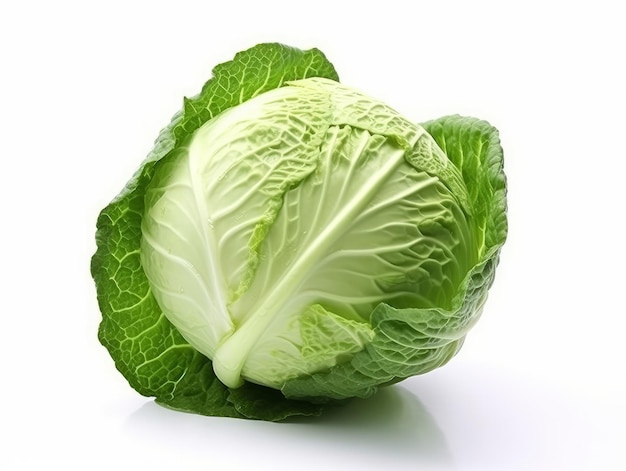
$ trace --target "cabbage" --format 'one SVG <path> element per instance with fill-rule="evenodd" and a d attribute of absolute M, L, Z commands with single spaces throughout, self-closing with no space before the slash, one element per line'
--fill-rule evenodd
<path fill-rule="evenodd" d="M 455 355 L 482 311 L 506 235 L 505 181 L 498 132 L 485 121 L 454 115 L 416 125 L 383 103 L 339 82 L 333 67 L 319 50 L 302 51 L 277 44 L 261 44 L 214 68 L 214 76 L 161 133 L 153 150 L 124 190 L 100 214 L 96 236 L 98 248 L 91 265 L 102 316 L 98 338 L 109 351 L 118 369 L 138 392 L 172 408 L 208 415 L 280 420 L 292 415 L 312 415 L 343 399 L 371 396 L 378 388 L 439 367 Z"/>

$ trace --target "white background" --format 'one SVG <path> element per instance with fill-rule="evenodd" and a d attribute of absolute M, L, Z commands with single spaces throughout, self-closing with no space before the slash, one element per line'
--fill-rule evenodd
<path fill-rule="evenodd" d="M 184 469 L 189 470 L 290 469 L 446 469 L 626 470 L 626 414 L 624 228 L 626 67 L 624 15 L 617 1 L 569 2 L 423 2 L 259 1 L 140 3 L 130 1 L 76 2 L 4 2 L 0 8 L 0 252 L 0 379 L 0 469 Z M 383 99 L 417 122 L 456 112 L 487 119 L 500 129 L 509 184 L 510 233 L 486 310 L 460 354 L 446 367 L 385 390 L 368 401 L 358 401 L 318 419 L 279 424 L 196 416 L 168 411 L 133 392 L 95 337 L 100 317 L 89 272 L 97 213 L 118 193 L 150 149 L 155 136 L 181 106 L 182 97 L 196 95 L 214 65 L 255 44 L 269 41 L 322 49 L 338 69 L 342 81 Z"/>

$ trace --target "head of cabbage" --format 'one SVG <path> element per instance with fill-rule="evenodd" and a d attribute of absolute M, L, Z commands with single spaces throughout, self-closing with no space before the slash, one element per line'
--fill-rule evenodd
<path fill-rule="evenodd" d="M 339 83 L 333 68 L 318 50 L 301 51 L 275 44 L 263 44 L 237 55 L 234 61 L 219 66 L 199 96 L 185 102 L 185 108 L 162 133 L 154 150 L 123 192 L 101 213 L 97 235 L 98 249 L 91 263 L 103 317 L 99 334 L 122 372 L 137 390 L 171 407 L 205 414 L 278 420 L 293 414 L 317 414 L 329 400 L 369 396 L 379 387 L 440 367 L 458 351 L 466 334 L 481 313 L 506 234 L 505 182 L 497 130 L 481 120 L 454 116 L 416 125 L 382 102 Z"/>

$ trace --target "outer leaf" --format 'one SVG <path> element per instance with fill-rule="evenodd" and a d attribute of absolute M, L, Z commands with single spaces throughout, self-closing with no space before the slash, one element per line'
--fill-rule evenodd
<path fill-rule="evenodd" d="M 479 261 L 467 274 L 454 297 L 450 308 L 398 309 L 382 304 L 372 313 L 371 321 L 375 334 L 373 341 L 347 363 L 338 365 L 326 372 L 292 380 L 284 386 L 283 391 L 287 397 L 325 398 L 366 397 L 376 392 L 377 386 L 393 383 L 411 376 L 427 372 L 444 364 L 452 358 L 459 349 L 467 332 L 479 317 L 490 286 L 493 281 L 500 249 L 506 238 L 506 226 L 505 180 L 502 164 L 502 154 L 497 131 L 486 122 L 452 115 L 423 125 L 460 171 L 468 191 L 472 225 L 479 241 L 478 250 Z"/>
<path fill-rule="evenodd" d="M 485 252 L 494 247 L 501 247 L 506 239 L 507 228 L 506 207 L 506 179 L 503 170 L 503 155 L 497 130 L 485 121 L 469 117 L 454 115 L 427 122 L 422 124 L 457 168 L 461 170 L 462 176 L 467 185 L 477 227 L 481 235 L 482 245 Z"/>
<path fill-rule="evenodd" d="M 162 314 L 151 292 L 140 262 L 141 221 L 144 213 L 144 195 L 157 163 L 175 149 L 195 130 L 212 117 L 265 91 L 282 86 L 284 82 L 316 76 L 337 80 L 335 69 L 318 50 L 302 51 L 277 44 L 262 44 L 236 55 L 235 60 L 215 67 L 213 78 L 207 82 L 197 97 L 185 100 L 183 109 L 160 134 L 153 150 L 124 190 L 101 213 L 98 219 L 96 239 L 98 248 L 92 259 L 91 270 L 97 288 L 99 305 L 103 316 L 99 331 L 99 340 L 109 351 L 117 367 L 135 389 L 143 395 L 156 397 L 158 402 L 174 408 L 210 415 L 262 418 L 266 420 L 279 420 L 289 415 L 319 413 L 320 409 L 309 404 L 284 399 L 274 393 L 271 410 L 265 408 L 267 401 L 256 402 L 252 387 L 232 394 L 215 377 L 209 360 L 191 347 Z"/>

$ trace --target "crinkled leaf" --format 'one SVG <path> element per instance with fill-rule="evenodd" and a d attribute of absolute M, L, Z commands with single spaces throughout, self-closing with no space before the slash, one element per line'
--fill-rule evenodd
<path fill-rule="evenodd" d="M 278 44 L 261 44 L 236 55 L 234 60 L 215 67 L 213 78 L 207 82 L 199 96 L 185 100 L 183 109 L 160 134 L 153 150 L 124 190 L 100 214 L 97 224 L 97 251 L 92 259 L 91 270 L 97 289 L 99 305 L 103 316 L 99 331 L 99 340 L 109 351 L 117 367 L 135 389 L 143 395 L 156 397 L 157 401 L 174 408 L 209 415 L 262 418 L 268 420 L 279 420 L 289 415 L 319 413 L 319 409 L 306 403 L 287 400 L 271 392 L 273 408 L 264 410 L 267 401 L 261 401 L 263 411 L 253 405 L 252 395 L 243 390 L 233 394 L 216 379 L 209 360 L 191 347 L 163 315 L 152 294 L 140 262 L 141 223 L 144 212 L 144 195 L 157 163 L 183 142 L 190 134 L 212 117 L 265 91 L 282 86 L 286 81 L 318 76 L 336 80 L 336 71 L 319 50 L 302 51 Z"/>
<path fill-rule="evenodd" d="M 357 396 L 366 397 L 374 393 L 378 386 L 393 383 L 414 375 L 425 373 L 446 363 L 455 355 L 472 325 L 478 320 L 489 289 L 493 281 L 501 247 L 505 241 L 507 228 L 505 195 L 506 191 L 503 169 L 503 156 L 497 130 L 485 122 L 473 118 L 450 116 L 423 125 L 460 172 L 469 191 L 470 222 L 476 235 L 478 261 L 460 284 L 449 308 L 396 309 L 382 303 L 372 313 L 371 322 L 375 335 L 371 343 L 348 362 L 336 366 L 327 371 L 288 381 L 283 390 L 286 396 L 313 399 L 320 397 L 344 398 Z"/>

